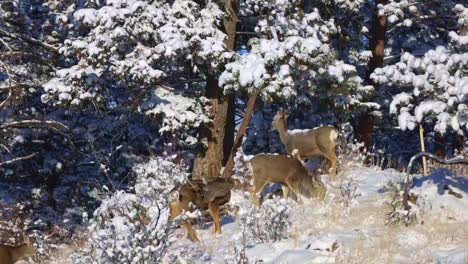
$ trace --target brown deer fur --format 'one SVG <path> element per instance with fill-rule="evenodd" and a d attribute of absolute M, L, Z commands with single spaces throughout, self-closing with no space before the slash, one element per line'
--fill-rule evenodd
<path fill-rule="evenodd" d="M 288 131 L 287 126 L 287 120 L 288 114 L 283 111 L 278 111 L 273 120 L 272 127 L 278 131 L 280 136 L 281 141 L 285 146 L 288 153 L 297 157 L 303 160 L 309 157 L 322 156 L 328 159 L 331 163 L 330 174 L 336 176 L 337 158 L 335 148 L 337 144 L 338 132 L 334 127 L 324 127 L 295 131 Z M 296 155 L 293 151 L 297 149 L 298 153 Z"/>
<path fill-rule="evenodd" d="M 212 234 L 216 233 L 221 234 L 221 228 L 219 212 L 219 206 L 226 204 L 230 199 L 230 192 L 233 186 L 233 182 L 219 178 L 218 178 L 207 183 L 200 180 L 191 180 L 182 186 L 179 191 L 179 199 L 170 204 L 170 220 L 174 219 L 185 211 L 192 211 L 195 209 L 208 210 L 214 222 Z M 186 228 L 189 235 L 194 241 L 200 241 L 195 232 L 192 226 L 188 221 L 184 221 L 183 224 Z M 189 204 L 193 204 L 195 208 L 191 208 Z"/>
<path fill-rule="evenodd" d="M 24 258 L 35 255 L 35 249 L 33 245 L 33 244 L 28 241 L 27 243 L 19 246 L 14 247 L 12 246 L 0 245 L 0 264 L 12 264 Z"/>
<path fill-rule="evenodd" d="M 283 193 L 284 197 L 288 197 L 288 191 L 291 190 L 297 197 L 304 196 L 308 198 L 313 197 L 323 200 L 325 196 L 326 190 L 325 186 L 318 177 L 309 174 L 308 170 L 303 165 L 301 161 L 296 158 L 284 155 L 268 154 L 260 154 L 257 155 L 249 161 L 249 168 L 251 172 L 253 181 L 254 183 L 251 190 L 251 199 L 255 204 L 259 206 L 260 202 L 257 195 L 260 194 L 268 183 L 279 183 L 286 187 Z"/>

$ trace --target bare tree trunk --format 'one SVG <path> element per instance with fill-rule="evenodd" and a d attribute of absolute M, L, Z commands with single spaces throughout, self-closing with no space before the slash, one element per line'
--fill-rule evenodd
<path fill-rule="evenodd" d="M 234 158 L 238 150 L 241 145 L 246 132 L 254 111 L 255 107 L 255 103 L 258 95 L 258 92 L 255 88 L 249 97 L 246 108 L 245 114 L 238 132 L 232 149 L 227 162 L 222 176 L 224 179 L 228 179 L 231 177 L 234 166 Z"/>
<path fill-rule="evenodd" d="M 387 19 L 386 16 L 378 16 L 377 11 L 379 10 L 375 10 L 374 24 L 372 30 L 372 37 L 370 40 L 370 47 L 373 55 L 368 65 L 369 69 L 368 72 L 367 79 L 369 83 L 371 82 L 370 75 L 375 69 L 383 65 L 384 52 L 386 37 L 385 39 L 386 27 L 386 23 Z M 357 131 L 357 139 L 362 142 L 363 142 L 366 149 L 370 148 L 372 141 L 373 128 L 375 119 L 370 112 L 365 112 L 359 117 Z M 389 0 L 379 0 L 378 3 L 381 4 L 387 4 Z"/>
<path fill-rule="evenodd" d="M 212 123 L 209 124 L 200 128 L 200 141 L 194 163 L 192 178 L 195 179 L 219 177 L 224 157 L 224 147 L 225 141 L 229 140 L 225 136 L 225 129 L 227 125 L 227 120 L 229 104 L 228 98 L 224 96 L 223 91 L 218 85 L 218 80 L 212 76 L 207 76 L 206 96 L 210 99 Z"/>
<path fill-rule="evenodd" d="M 370 46 L 373 55 L 369 63 L 369 69 L 368 76 L 377 68 L 383 65 L 384 52 L 386 37 L 385 39 L 386 29 L 386 24 L 387 20 L 386 16 L 378 16 L 377 13 L 378 12 L 376 9 L 376 15 L 374 19 L 373 33 L 372 38 L 370 41 Z M 378 3 L 384 5 L 388 3 L 388 0 L 379 0 Z"/>
<path fill-rule="evenodd" d="M 220 170 L 227 160 L 233 144 L 235 125 L 234 105 L 235 95 L 224 95 L 223 89 L 219 87 L 217 76 L 207 75 L 206 97 L 210 99 L 211 111 L 210 115 L 213 121 L 211 124 L 200 128 L 199 137 L 199 147 L 196 154 L 192 176 L 193 179 L 220 177 Z M 233 50 L 234 46 L 238 9 L 238 4 L 237 0 L 223 0 L 226 15 L 223 21 L 222 29 L 226 34 L 225 45 L 228 50 Z"/>
<path fill-rule="evenodd" d="M 444 137 L 441 133 L 437 132 L 436 131 L 434 140 L 435 142 L 435 147 L 434 145 L 435 153 L 436 155 L 443 158 L 446 156 L 446 152 L 444 143 L 445 141 Z"/>
<path fill-rule="evenodd" d="M 454 151 L 457 150 L 460 152 L 464 150 L 465 145 L 465 141 L 464 136 L 460 135 L 456 132 L 453 132 L 453 138 L 452 147 Z"/>

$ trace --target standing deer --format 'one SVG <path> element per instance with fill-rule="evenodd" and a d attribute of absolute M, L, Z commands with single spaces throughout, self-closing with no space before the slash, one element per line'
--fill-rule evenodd
<path fill-rule="evenodd" d="M 260 206 L 260 201 L 257 195 L 260 194 L 268 183 L 281 183 L 283 187 L 283 196 L 287 198 L 289 190 L 293 192 L 297 197 L 304 196 L 308 198 L 315 197 L 321 200 L 325 198 L 326 189 L 319 177 L 310 174 L 301 161 L 296 158 L 285 155 L 269 154 L 259 154 L 252 158 L 248 163 L 254 183 L 251 192 L 251 200 L 258 206 Z"/>
<path fill-rule="evenodd" d="M 293 130 L 291 131 L 287 129 L 288 125 L 287 124 L 288 113 L 280 110 L 273 118 L 272 127 L 279 132 L 281 142 L 284 144 L 288 153 L 297 157 L 301 160 L 309 157 L 322 156 L 328 159 L 331 163 L 330 173 L 332 176 L 336 176 L 337 158 L 335 148 L 337 144 L 338 132 L 334 127 L 321 127 L 312 129 L 298 130 Z M 294 153 L 297 148 L 297 154 Z"/>
<path fill-rule="evenodd" d="M 35 255 L 35 249 L 34 244 L 30 242 L 29 238 L 22 231 L 22 230 L 11 226 L 3 221 L 0 221 L 0 264 L 12 264 L 24 258 L 30 257 Z"/>
<path fill-rule="evenodd" d="M 231 190 L 233 186 L 233 182 L 220 178 L 218 178 L 205 184 L 202 180 L 190 180 L 179 189 L 179 199 L 171 203 L 170 204 L 170 220 L 174 220 L 178 216 L 185 211 L 192 211 L 195 209 L 190 207 L 190 204 L 193 204 L 195 208 L 203 210 L 208 210 L 213 220 L 213 234 L 217 233 L 221 235 L 221 228 L 219 212 L 219 206 L 226 204 L 230 200 Z M 192 240 L 199 242 L 200 241 L 189 221 L 184 221 L 183 225 L 186 227 L 188 233 Z"/>

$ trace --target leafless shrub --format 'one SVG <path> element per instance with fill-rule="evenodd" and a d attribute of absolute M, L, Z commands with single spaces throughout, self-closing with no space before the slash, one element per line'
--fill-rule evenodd
<path fill-rule="evenodd" d="M 357 197 L 361 196 L 361 194 L 358 190 L 359 182 L 353 178 L 352 177 L 348 177 L 343 180 L 341 184 L 337 187 L 340 195 L 337 198 L 340 204 L 342 204 L 347 208 L 351 206 Z"/>
<path fill-rule="evenodd" d="M 287 229 L 291 226 L 290 215 L 290 207 L 288 202 L 285 198 L 274 197 L 276 198 L 266 200 L 260 208 L 251 204 L 240 212 L 240 220 L 245 229 L 245 235 L 247 239 L 255 242 L 256 243 L 262 243 L 276 241 L 287 238 Z"/>
<path fill-rule="evenodd" d="M 416 202 L 418 198 L 415 194 L 410 194 L 409 206 L 405 207 L 403 203 L 403 197 L 404 192 L 401 184 L 388 180 L 384 188 L 388 195 L 389 199 L 386 203 L 389 207 L 390 210 L 387 212 L 385 224 L 389 225 L 398 224 L 404 224 L 407 226 L 411 224 L 415 223 L 420 220 L 422 211 L 420 209 L 417 205 Z"/>

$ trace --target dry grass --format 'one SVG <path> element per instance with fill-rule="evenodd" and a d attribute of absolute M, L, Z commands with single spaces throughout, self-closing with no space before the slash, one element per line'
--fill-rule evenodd
<path fill-rule="evenodd" d="M 320 237 L 327 234 L 348 234 L 360 229 L 363 233 L 362 238 L 357 238 L 354 242 L 341 243 L 338 251 L 334 253 L 336 257 L 334 263 L 347 263 L 351 264 L 372 263 L 435 263 L 430 249 L 441 248 L 448 245 L 459 246 L 468 244 L 468 223 L 446 223 L 436 216 L 424 215 L 424 225 L 416 224 L 407 227 L 403 225 L 385 225 L 386 214 L 389 210 L 388 205 L 371 202 L 362 203 L 355 207 L 346 207 L 335 198 L 338 194 L 337 190 L 331 190 L 328 194 L 324 205 L 320 206 L 322 211 L 317 213 L 318 205 L 310 204 L 299 206 L 294 210 L 300 210 L 294 214 L 301 218 L 293 220 L 293 239 L 298 240 L 300 236 Z M 421 236 L 424 242 L 419 242 L 418 238 L 412 238 L 412 232 L 416 237 Z M 335 182 L 341 180 L 337 178 Z"/>

